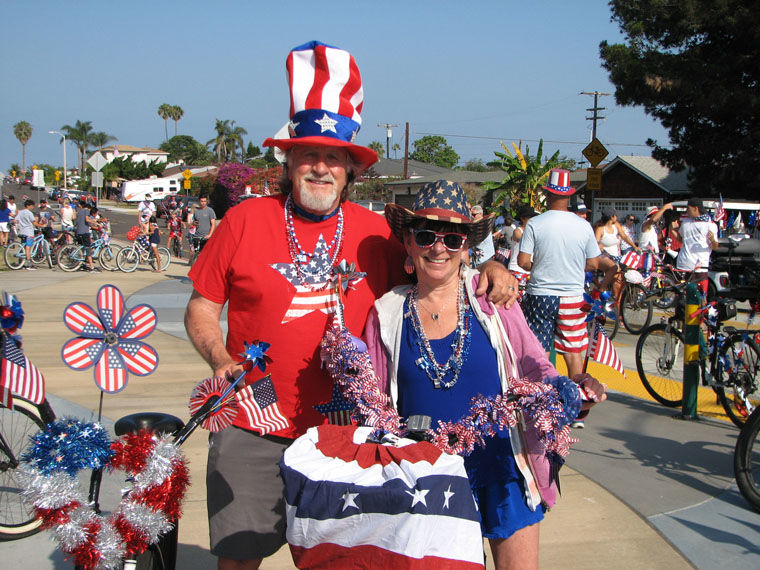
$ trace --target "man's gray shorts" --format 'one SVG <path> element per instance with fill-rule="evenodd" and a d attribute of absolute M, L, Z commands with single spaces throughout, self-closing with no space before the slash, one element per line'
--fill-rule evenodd
<path fill-rule="evenodd" d="M 207 505 L 209 518 L 211 551 L 214 555 L 235 560 L 259 559 L 272 555 L 286 543 L 285 533 L 286 527 L 285 515 L 284 486 L 280 474 L 279 462 L 285 450 L 292 440 L 278 437 L 263 437 L 241 429 L 232 427 L 210 435 L 207 474 Z"/>

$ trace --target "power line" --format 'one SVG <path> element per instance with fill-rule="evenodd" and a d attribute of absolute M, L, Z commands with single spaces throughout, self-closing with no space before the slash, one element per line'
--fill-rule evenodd
<path fill-rule="evenodd" d="M 419 132 L 416 134 L 425 135 L 460 138 L 491 140 L 520 140 L 526 142 L 541 142 L 541 140 L 545 143 L 564 144 L 581 145 L 585 147 L 588 143 L 588 141 L 567 141 L 544 139 L 529 139 L 518 137 L 508 137 L 510 136 L 494 137 L 469 135 L 423 132 Z M 647 147 L 648 145 L 640 143 L 624 143 L 606 142 L 605 145 L 632 147 Z"/>
<path fill-rule="evenodd" d="M 593 117 L 586 117 L 587 120 L 591 120 L 593 125 L 592 132 L 592 140 L 596 139 L 597 123 L 598 119 L 602 119 L 606 118 L 598 115 L 598 111 L 605 110 L 605 107 L 598 107 L 598 96 L 609 96 L 611 93 L 605 93 L 597 91 L 591 92 L 580 92 L 580 94 L 587 95 L 594 95 L 594 105 L 592 108 L 588 108 L 585 110 L 593 112 Z"/>
<path fill-rule="evenodd" d="M 390 141 L 392 137 L 392 127 L 399 126 L 396 124 L 382 123 L 378 123 L 377 127 L 382 127 L 386 129 L 387 133 L 386 142 L 386 158 L 389 159 Z"/>

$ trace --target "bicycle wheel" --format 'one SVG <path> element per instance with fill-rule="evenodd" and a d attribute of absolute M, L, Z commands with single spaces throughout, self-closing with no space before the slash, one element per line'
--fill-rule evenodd
<path fill-rule="evenodd" d="M 163 272 L 168 268 L 171 262 L 171 255 L 169 249 L 165 247 L 157 247 L 158 252 L 160 261 L 160 268 Z"/>
<path fill-rule="evenodd" d="M 14 397 L 14 410 L 0 407 L 0 540 L 11 540 L 23 538 L 38 532 L 41 521 L 37 520 L 32 509 L 24 502 L 22 492 L 16 477 L 16 472 L 20 456 L 29 444 L 29 438 L 46 425 L 41 411 L 34 403 Z"/>
<path fill-rule="evenodd" d="M 172 238 L 172 245 L 171 250 L 173 255 L 177 258 L 181 258 L 182 257 L 181 252 L 181 242 L 178 238 L 174 237 L 176 238 Z"/>
<path fill-rule="evenodd" d="M 647 291 L 642 285 L 628 283 L 625 287 L 622 293 L 619 311 L 622 322 L 627 331 L 634 335 L 640 334 L 650 323 L 652 316 L 653 310 L 651 302 L 647 301 Z"/>
<path fill-rule="evenodd" d="M 676 302 L 678 295 L 677 291 L 667 289 L 677 285 L 677 281 L 670 275 L 664 274 L 659 279 L 659 286 L 653 286 L 653 291 L 657 292 L 656 296 L 653 300 L 655 307 L 665 310 L 671 308 Z"/>
<path fill-rule="evenodd" d="M 108 245 L 101 250 L 98 256 L 98 262 L 104 270 L 111 271 L 117 271 L 119 268 L 116 261 L 117 256 L 120 249 L 118 246 L 113 245 Z"/>
<path fill-rule="evenodd" d="M 83 251 L 80 246 L 72 244 L 63 246 L 59 251 L 57 259 L 58 265 L 63 271 L 72 272 L 78 270 L 82 265 L 84 261 Z"/>
<path fill-rule="evenodd" d="M 40 242 L 33 248 L 32 255 L 31 259 L 33 264 L 39 265 L 47 261 L 46 251 L 44 248 L 44 243 Z"/>
<path fill-rule="evenodd" d="M 760 405 L 760 378 L 758 378 L 758 369 L 760 365 L 760 350 L 754 341 L 749 337 L 745 338 L 741 332 L 728 337 L 720 349 L 718 356 L 721 370 L 717 391 L 721 403 L 726 413 L 733 423 L 741 428 L 746 423 L 748 416 Z"/>
<path fill-rule="evenodd" d="M 741 431 L 736 444 L 734 455 L 734 469 L 735 479 L 740 491 L 745 498 L 756 511 L 760 511 L 760 445 L 757 440 L 760 429 L 760 407 L 752 413 Z"/>
<path fill-rule="evenodd" d="M 133 272 L 137 267 L 140 261 L 139 254 L 131 247 L 129 248 L 125 248 L 118 252 L 116 256 L 116 262 L 119 269 L 124 272 Z"/>
<path fill-rule="evenodd" d="M 17 270 L 22 268 L 25 262 L 25 255 L 24 246 L 18 242 L 14 242 L 7 247 L 4 253 L 5 261 L 6 264 L 10 269 Z"/>
<path fill-rule="evenodd" d="M 649 327 L 642 332 L 636 347 L 636 366 L 641 380 L 648 393 L 657 401 L 666 406 L 675 407 L 682 405 L 683 355 L 683 348 L 684 340 L 681 331 L 664 323 L 659 323 Z"/>
<path fill-rule="evenodd" d="M 620 322 L 620 312 L 618 307 L 614 305 L 613 310 L 615 314 L 615 318 L 604 317 L 603 326 L 606 335 L 611 341 L 615 336 L 619 330 Z"/>

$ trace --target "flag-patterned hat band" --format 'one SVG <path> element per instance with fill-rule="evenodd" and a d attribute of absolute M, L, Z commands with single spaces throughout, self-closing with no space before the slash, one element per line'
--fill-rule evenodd
<path fill-rule="evenodd" d="M 405 233 L 414 219 L 424 219 L 465 225 L 470 244 L 477 245 L 490 233 L 496 214 L 490 214 L 475 222 L 471 220 L 469 208 L 464 190 L 456 182 L 444 180 L 424 184 L 417 194 L 412 211 L 397 204 L 387 204 L 385 210 L 386 221 L 394 234 L 403 244 Z"/>
<path fill-rule="evenodd" d="M 361 125 L 361 112 L 363 104 L 363 90 L 360 72 L 352 55 L 348 51 L 313 41 L 292 49 L 286 61 L 291 99 L 289 121 L 275 136 L 264 141 L 263 146 L 274 146 L 285 151 L 296 145 L 310 145 L 344 147 L 364 170 L 377 161 L 377 153 L 371 149 L 353 144 Z"/>
<path fill-rule="evenodd" d="M 556 168 L 549 171 L 549 179 L 547 184 L 542 188 L 556 195 L 569 196 L 575 193 L 576 189 L 570 186 L 570 173 L 568 170 Z"/>

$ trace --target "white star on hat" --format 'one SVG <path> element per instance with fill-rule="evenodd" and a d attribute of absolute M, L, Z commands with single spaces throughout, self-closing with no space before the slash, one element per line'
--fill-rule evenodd
<path fill-rule="evenodd" d="M 323 119 L 313 121 L 318 124 L 321 128 L 321 132 L 330 131 L 337 133 L 335 126 L 338 121 L 332 119 L 324 112 Z"/>

